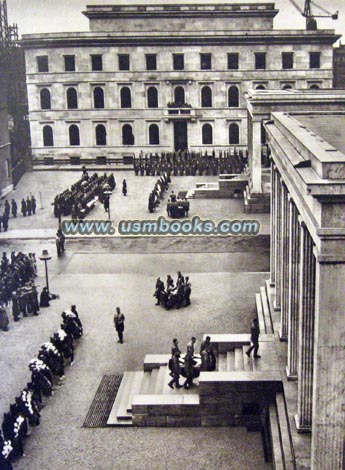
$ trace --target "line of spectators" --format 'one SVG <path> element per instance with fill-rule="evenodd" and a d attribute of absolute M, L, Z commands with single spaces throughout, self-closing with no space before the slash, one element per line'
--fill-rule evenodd
<path fill-rule="evenodd" d="M 112 190 L 115 188 L 116 184 L 113 173 L 107 176 L 107 174 L 100 176 L 96 173 L 91 176 L 90 177 L 85 169 L 81 178 L 68 189 L 57 195 L 56 196 L 53 203 L 54 207 L 54 216 L 60 220 L 62 216 L 70 216 L 75 220 L 84 218 L 94 206 L 98 198 L 103 204 L 103 188 L 105 184 L 108 184 Z"/>
<path fill-rule="evenodd" d="M 164 193 L 168 188 L 171 181 L 170 177 L 167 172 L 163 172 L 163 173 L 160 177 L 156 182 L 153 191 L 150 193 L 148 203 L 148 208 L 150 213 L 153 213 L 155 209 L 160 203 L 160 202 L 164 197 Z"/>
<path fill-rule="evenodd" d="M 145 154 L 141 153 L 138 158 L 134 159 L 133 167 L 135 175 L 148 176 L 152 176 L 159 175 L 166 172 L 175 176 L 181 175 L 194 176 L 226 174 L 237 174 L 242 173 L 248 161 L 248 151 L 239 150 L 235 147 L 227 151 L 219 151 L 217 157 L 214 149 L 210 155 L 207 151 L 204 153 L 185 150 L 176 152 L 169 152 Z"/>
<path fill-rule="evenodd" d="M 10 404 L 9 411 L 4 414 L 0 436 L 0 470 L 13 470 L 12 461 L 24 455 L 24 443 L 30 427 L 34 428 L 40 425 L 41 410 L 43 406 L 43 396 L 48 397 L 53 394 L 54 386 L 64 379 L 64 372 L 66 363 L 72 365 L 74 360 L 74 341 L 82 336 L 83 330 L 76 306 L 72 306 L 70 311 L 62 312 L 63 321 L 59 330 L 54 333 L 49 342 L 44 343 L 39 350 L 37 358 L 30 360 L 29 369 L 31 373 L 31 380 L 15 399 L 14 403 Z"/>

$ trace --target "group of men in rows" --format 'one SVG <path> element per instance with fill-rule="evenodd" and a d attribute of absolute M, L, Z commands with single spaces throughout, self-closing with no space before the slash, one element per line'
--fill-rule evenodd
<path fill-rule="evenodd" d="M 168 175 L 181 176 L 212 175 L 242 173 L 248 161 L 248 151 L 244 152 L 234 147 L 227 151 L 219 151 L 217 157 L 214 149 L 210 155 L 207 151 L 204 153 L 185 150 L 158 154 L 140 154 L 139 158 L 135 158 L 133 163 L 135 175 L 148 176 L 152 176 L 159 175 L 166 171 Z"/>
<path fill-rule="evenodd" d="M 167 172 L 163 172 L 163 173 L 160 177 L 156 182 L 153 191 L 150 193 L 148 203 L 148 209 L 150 213 L 153 213 L 155 209 L 160 203 L 161 200 L 163 200 L 165 191 L 167 191 L 169 184 L 171 181 L 170 177 L 168 176 Z"/>
<path fill-rule="evenodd" d="M 216 368 L 216 356 L 213 350 L 210 336 L 207 336 L 203 342 L 201 343 L 199 355 L 195 354 L 196 337 L 192 337 L 187 345 L 187 351 L 182 360 L 181 357 L 181 352 L 177 338 L 173 339 L 173 342 L 171 350 L 171 357 L 168 364 L 170 371 L 170 375 L 172 379 L 168 384 L 171 389 L 174 389 L 174 384 L 176 389 L 183 388 L 188 389 L 195 384 L 193 384 L 193 380 L 198 377 L 201 371 L 214 371 Z M 186 380 L 182 386 L 179 382 L 181 374 Z"/>
<path fill-rule="evenodd" d="M 7 231 L 9 227 L 9 223 L 10 215 L 14 218 L 18 217 L 17 216 L 18 210 L 18 206 L 16 201 L 12 197 L 11 205 L 7 199 L 5 199 L 4 204 L 4 210 L 2 215 L 0 215 L 0 233 L 2 230 Z M 23 216 L 29 215 L 30 216 L 36 214 L 36 198 L 32 195 L 31 197 L 27 196 L 26 200 L 22 197 L 21 206 L 21 211 Z"/>
<path fill-rule="evenodd" d="M 167 213 L 168 217 L 174 218 L 187 217 L 189 212 L 190 204 L 187 198 L 177 198 L 177 197 L 173 190 L 168 201 L 167 206 Z"/>
<path fill-rule="evenodd" d="M 60 220 L 62 216 L 71 216 L 73 220 L 82 219 L 86 216 L 93 207 L 96 200 L 100 200 L 103 204 L 104 193 L 103 195 L 103 188 L 105 184 L 109 185 L 111 191 L 115 188 L 116 182 L 113 173 L 109 175 L 106 174 L 99 176 L 96 172 L 90 177 L 85 169 L 81 178 L 76 183 L 71 186 L 71 189 L 67 189 L 63 192 L 57 195 L 54 200 L 54 216 Z"/>
<path fill-rule="evenodd" d="M 24 455 L 24 444 L 25 438 L 28 434 L 29 427 L 38 427 L 40 423 L 41 411 L 43 404 L 43 396 L 52 396 L 55 382 L 64 380 L 64 372 L 65 364 L 69 362 L 72 366 L 74 359 L 74 341 L 82 336 L 83 330 L 75 304 L 70 311 L 63 312 L 62 317 L 63 321 L 59 330 L 54 333 L 49 342 L 42 344 L 37 357 L 29 362 L 29 368 L 31 375 L 31 380 L 15 399 L 14 403 L 10 405 L 9 411 L 4 414 L 2 425 L 2 433 L 0 430 L 0 470 L 13 470 L 12 461 Z"/>
<path fill-rule="evenodd" d="M 162 305 L 167 311 L 174 307 L 178 309 L 181 307 L 190 306 L 191 284 L 188 276 L 184 277 L 180 271 L 177 271 L 177 276 L 176 285 L 170 275 L 167 275 L 166 288 L 163 281 L 158 277 L 156 282 L 155 291 L 153 295 L 157 300 L 156 305 Z"/>

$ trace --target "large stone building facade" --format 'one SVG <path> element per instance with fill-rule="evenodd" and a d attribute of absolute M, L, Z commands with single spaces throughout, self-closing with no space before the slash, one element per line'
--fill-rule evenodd
<path fill-rule="evenodd" d="M 117 158 L 129 153 L 170 151 L 188 148 L 196 151 L 207 148 L 227 149 L 231 146 L 247 146 L 247 114 L 244 94 L 248 89 L 327 88 L 332 87 L 333 43 L 338 39 L 333 30 L 273 30 L 273 19 L 278 12 L 273 3 L 253 4 L 217 4 L 122 6 L 88 6 L 84 13 L 90 20 L 90 32 L 84 33 L 24 35 L 22 41 L 26 54 L 27 81 L 33 158 L 38 160 L 44 157 L 64 158 L 72 156 Z"/>

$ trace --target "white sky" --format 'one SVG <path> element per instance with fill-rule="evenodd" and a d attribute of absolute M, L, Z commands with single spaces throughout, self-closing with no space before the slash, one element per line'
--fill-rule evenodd
<path fill-rule="evenodd" d="M 107 0 L 7 0 L 9 24 L 17 23 L 19 28 L 19 34 L 53 32 L 88 31 L 88 19 L 81 14 L 87 5 L 108 4 L 142 4 L 207 3 L 241 3 L 240 0 L 171 0 L 129 0 L 125 1 Z M 275 5 L 280 11 L 275 20 L 274 25 L 275 29 L 301 29 L 305 27 L 305 20 L 289 0 L 275 0 Z M 345 0 L 317 0 L 316 3 L 333 13 L 339 10 L 339 19 L 335 21 L 328 19 L 318 19 L 318 29 L 334 29 L 338 33 L 344 35 L 343 43 L 345 43 Z M 265 0 L 243 0 L 243 3 L 265 3 Z M 304 0 L 294 0 L 303 10 Z M 315 6 L 314 13 L 322 13 Z"/>

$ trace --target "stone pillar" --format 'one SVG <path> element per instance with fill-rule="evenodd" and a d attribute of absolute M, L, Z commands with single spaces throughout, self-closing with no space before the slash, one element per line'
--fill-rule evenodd
<path fill-rule="evenodd" d="M 275 203 L 275 221 L 276 225 L 275 232 L 275 273 L 276 273 L 275 280 L 275 297 L 274 306 L 275 310 L 280 310 L 281 304 L 281 278 L 279 274 L 281 271 L 281 212 L 281 187 L 282 181 L 277 170 L 275 173 L 275 195 L 274 199 Z"/>
<path fill-rule="evenodd" d="M 272 159 L 271 164 L 271 212 L 270 225 L 271 223 L 270 230 L 271 235 L 270 254 L 270 282 L 271 286 L 275 286 L 275 243 L 276 237 L 275 210 L 275 206 L 276 188 L 275 184 L 276 178 L 276 168 L 274 163 Z"/>
<path fill-rule="evenodd" d="M 345 446 L 344 442 L 345 430 L 345 346 L 344 297 L 345 275 L 345 256 L 337 256 L 337 263 L 335 257 L 322 255 L 323 260 L 319 255 L 316 267 L 316 292 L 315 313 L 316 317 L 315 332 L 315 356 L 312 435 L 311 458 L 311 470 L 345 470 Z"/>
<path fill-rule="evenodd" d="M 251 120 L 251 152 L 249 157 L 251 160 L 251 168 L 250 166 L 251 174 L 251 182 L 250 186 L 252 194 L 258 193 L 262 193 L 262 181 L 261 158 L 261 120 L 257 121 Z"/>
<path fill-rule="evenodd" d="M 288 380 L 297 380 L 298 343 L 299 287 L 300 237 L 300 226 L 298 222 L 298 210 L 290 197 L 289 206 L 290 204 L 289 239 L 289 271 L 288 275 L 289 279 L 288 286 L 288 354 L 286 371 Z"/>
<path fill-rule="evenodd" d="M 313 241 L 303 221 L 301 222 L 300 253 L 299 290 L 299 336 L 298 340 L 299 344 L 298 355 L 298 379 L 297 414 L 295 417 L 296 426 L 298 432 L 311 432 L 312 418 L 313 375 L 314 347 L 315 294 L 315 258 L 313 252 Z"/>
<path fill-rule="evenodd" d="M 289 211 L 288 192 L 285 184 L 282 184 L 281 191 L 281 267 L 280 273 L 281 279 L 281 317 L 279 335 L 281 341 L 287 341 L 288 333 L 288 297 L 289 253 Z"/>

